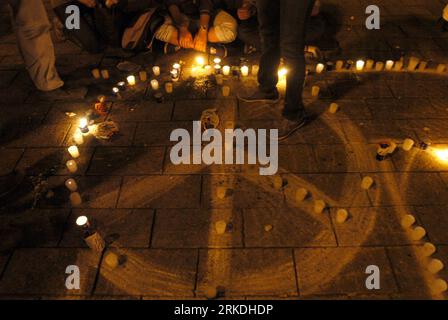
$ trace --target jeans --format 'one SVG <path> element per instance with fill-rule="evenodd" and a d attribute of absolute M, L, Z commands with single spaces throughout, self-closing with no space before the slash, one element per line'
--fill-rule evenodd
<path fill-rule="evenodd" d="M 278 80 L 278 70 L 280 62 L 280 58 L 284 58 L 285 66 L 288 70 L 287 79 L 285 103 L 283 114 L 286 118 L 292 119 L 303 118 L 305 115 L 302 98 L 304 79 L 305 81 L 305 61 L 304 52 L 306 27 L 314 5 L 315 0 L 257 0 L 257 5 L 261 39 L 262 45 L 262 53 L 258 78 L 259 84 L 262 91 L 267 93 L 275 91 Z"/>

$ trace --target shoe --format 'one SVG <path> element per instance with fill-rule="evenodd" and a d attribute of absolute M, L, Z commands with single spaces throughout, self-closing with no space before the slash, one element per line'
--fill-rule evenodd
<path fill-rule="evenodd" d="M 258 89 L 253 94 L 246 96 L 242 96 L 238 95 L 238 97 L 241 101 L 251 103 L 265 103 L 274 104 L 280 101 L 280 96 L 277 90 L 278 89 L 276 89 L 270 93 L 266 93 Z"/>
<path fill-rule="evenodd" d="M 306 117 L 295 119 L 293 120 L 285 118 L 283 119 L 282 120 L 278 128 L 278 141 L 283 141 L 287 139 L 292 135 L 298 130 L 303 127 L 307 125 L 309 121 L 307 117 Z"/>
<path fill-rule="evenodd" d="M 165 43 L 163 52 L 164 52 L 165 55 L 172 54 L 177 52 L 181 50 L 181 48 L 180 46 L 176 46 L 169 43 Z"/>

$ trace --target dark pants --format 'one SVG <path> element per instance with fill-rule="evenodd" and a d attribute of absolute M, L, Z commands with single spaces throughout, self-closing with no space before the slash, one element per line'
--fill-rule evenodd
<path fill-rule="evenodd" d="M 284 117 L 291 119 L 303 118 L 305 114 L 302 98 L 303 86 L 305 78 L 305 60 L 304 56 L 305 38 L 305 31 L 315 0 L 257 0 L 258 17 L 259 21 L 262 46 L 262 54 L 260 62 L 260 68 L 258 79 L 261 90 L 267 93 L 274 91 L 278 80 L 278 70 L 281 56 L 284 59 L 285 65 L 288 70 L 285 102 Z"/>

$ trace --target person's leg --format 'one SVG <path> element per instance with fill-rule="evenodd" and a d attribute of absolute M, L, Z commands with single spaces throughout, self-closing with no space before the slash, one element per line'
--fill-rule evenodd
<path fill-rule="evenodd" d="M 261 40 L 262 53 L 260 61 L 260 67 L 258 77 L 259 86 L 261 91 L 267 93 L 276 92 L 276 87 L 278 80 L 278 69 L 280 62 L 280 0 L 275 1 L 269 0 L 257 0 L 257 5 L 259 25 Z"/>
<path fill-rule="evenodd" d="M 259 29 L 258 22 L 256 17 L 252 17 L 252 18 L 240 22 L 240 24 L 238 28 L 238 38 L 247 45 L 254 47 L 258 50 L 262 49 L 261 48 L 261 42 Z"/>
<path fill-rule="evenodd" d="M 218 43 L 227 44 L 232 42 L 236 40 L 237 36 L 238 23 L 235 18 L 225 11 L 221 10 L 216 16 L 213 21 L 213 25 L 210 29 L 208 35 L 208 41 L 211 43 Z"/>
<path fill-rule="evenodd" d="M 55 66 L 55 54 L 50 32 L 51 26 L 44 6 L 41 0 L 7 0 L 11 6 L 13 11 L 13 22 L 15 27 L 19 48 L 23 57 L 30 76 L 36 87 L 40 90 L 45 91 L 49 91 L 57 89 L 63 86 L 64 82 L 60 79 Z"/>
<path fill-rule="evenodd" d="M 281 5 L 280 13 L 281 17 L 280 38 L 281 54 L 284 59 L 286 68 L 288 69 L 284 116 L 289 119 L 297 119 L 302 120 L 305 116 L 305 112 L 302 99 L 303 86 L 305 78 L 305 61 L 304 52 L 306 27 L 314 4 L 314 0 L 305 0 L 301 1 L 293 0 L 279 0 Z"/>

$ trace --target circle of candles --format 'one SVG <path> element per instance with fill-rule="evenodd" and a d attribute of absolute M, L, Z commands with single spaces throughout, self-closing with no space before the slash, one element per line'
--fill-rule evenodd
<path fill-rule="evenodd" d="M 296 191 L 295 198 L 296 202 L 300 203 L 301 202 L 302 202 L 307 198 L 308 194 L 308 190 L 304 188 L 300 188 Z"/>
<path fill-rule="evenodd" d="M 223 235 L 226 231 L 227 227 L 227 223 L 225 221 L 221 220 L 215 223 L 215 229 L 217 234 L 219 235 Z"/>
<path fill-rule="evenodd" d="M 127 81 L 130 86 L 135 86 L 136 84 L 136 77 L 134 75 L 130 75 L 127 77 Z"/>
<path fill-rule="evenodd" d="M 165 83 L 165 91 L 170 94 L 171 93 L 173 92 L 173 84 L 172 82 L 169 82 Z"/>
<path fill-rule="evenodd" d="M 364 177 L 361 184 L 361 188 L 364 190 L 368 190 L 372 187 L 374 182 L 373 178 L 372 178 L 368 176 L 367 176 L 365 177 Z"/>
<path fill-rule="evenodd" d="M 76 173 L 78 169 L 78 167 L 76 161 L 72 160 L 68 160 L 70 161 L 67 161 L 66 166 L 70 173 Z"/>
<path fill-rule="evenodd" d="M 420 227 L 417 227 L 412 231 L 411 236 L 412 240 L 417 241 L 421 240 L 422 239 L 426 236 L 426 230 L 424 228 Z"/>
<path fill-rule="evenodd" d="M 282 188 L 283 186 L 283 178 L 279 176 L 276 176 L 274 179 L 274 188 L 278 190 Z"/>
<path fill-rule="evenodd" d="M 335 114 L 339 109 L 339 105 L 336 103 L 331 103 L 329 108 L 329 112 L 333 114 Z"/>
<path fill-rule="evenodd" d="M 108 70 L 107 69 L 103 69 L 102 71 L 101 69 L 101 74 L 102 78 L 107 80 L 108 79 L 110 78 L 110 75 Z"/>
<path fill-rule="evenodd" d="M 75 180 L 73 179 L 68 179 L 67 181 L 66 179 L 65 185 L 69 191 L 70 190 L 72 192 L 76 192 L 78 188 L 78 186 Z"/>
<path fill-rule="evenodd" d="M 222 200 L 223 199 L 226 197 L 227 189 L 227 188 L 220 186 L 219 188 L 218 186 L 216 191 L 218 199 Z"/>
<path fill-rule="evenodd" d="M 423 247 L 423 251 L 425 256 L 428 257 L 432 256 L 436 251 L 437 250 L 434 244 L 433 244 L 429 242 L 425 243 Z"/>
<path fill-rule="evenodd" d="M 386 62 L 385 69 L 388 71 L 392 70 L 392 69 L 394 65 L 394 61 L 392 60 L 387 60 Z"/>
<path fill-rule="evenodd" d="M 72 192 L 70 195 L 70 201 L 72 206 L 75 207 L 76 207 L 82 204 L 82 199 L 79 193 L 77 192 Z"/>
<path fill-rule="evenodd" d="M 216 83 L 219 85 L 222 85 L 223 83 L 223 76 L 221 74 L 217 74 L 215 78 L 216 79 Z"/>
<path fill-rule="evenodd" d="M 82 133 L 79 129 L 77 130 L 76 131 L 73 136 L 73 141 L 78 145 L 82 145 L 84 142 L 84 138 Z"/>
<path fill-rule="evenodd" d="M 79 150 L 77 146 L 70 146 L 68 149 L 68 151 L 72 158 L 75 158 L 73 159 L 79 158 L 80 155 Z"/>
<path fill-rule="evenodd" d="M 152 70 L 154 75 L 157 76 L 159 76 L 161 74 L 161 70 L 159 66 L 153 66 Z"/>
<path fill-rule="evenodd" d="M 242 66 L 240 70 L 241 70 L 241 74 L 242 76 L 247 77 L 249 74 L 249 67 L 247 66 Z"/>
<path fill-rule="evenodd" d="M 317 97 L 319 96 L 320 88 L 319 86 L 313 86 L 312 88 L 312 92 L 311 92 L 313 97 Z"/>
<path fill-rule="evenodd" d="M 439 294 L 447 291 L 448 289 L 448 285 L 446 281 L 442 279 L 438 279 L 433 282 L 432 286 L 431 286 L 434 291 Z"/>
<path fill-rule="evenodd" d="M 339 209 L 336 214 L 336 222 L 340 224 L 341 224 L 346 222 L 349 216 L 348 211 L 345 209 Z"/>
<path fill-rule="evenodd" d="M 203 67 L 206 63 L 205 58 L 202 56 L 197 56 L 195 60 L 197 65 L 201 67 Z"/>
<path fill-rule="evenodd" d="M 428 265 L 428 271 L 433 274 L 437 274 L 439 272 L 444 269 L 444 265 L 443 262 L 438 259 L 431 259 L 431 260 Z"/>
<path fill-rule="evenodd" d="M 415 224 L 416 220 L 414 216 L 412 215 L 407 215 L 403 217 L 401 221 L 401 224 L 403 228 L 409 228 L 413 225 Z"/>
<path fill-rule="evenodd" d="M 326 207 L 326 203 L 322 200 L 316 200 L 314 204 L 314 212 L 318 214 L 323 212 L 324 211 Z"/>
<path fill-rule="evenodd" d="M 222 89 L 222 94 L 224 97 L 228 97 L 230 94 L 230 87 L 228 86 L 223 86 Z"/>
<path fill-rule="evenodd" d="M 151 80 L 151 88 L 155 91 L 159 89 L 159 83 L 158 81 L 154 79 L 155 80 Z"/>
<path fill-rule="evenodd" d="M 317 74 L 321 74 L 324 70 L 325 69 L 325 65 L 321 63 L 318 63 L 316 67 L 316 72 Z"/>
<path fill-rule="evenodd" d="M 223 67 L 222 70 L 223 74 L 226 76 L 230 75 L 230 70 L 231 70 L 230 66 L 227 65 Z"/>
<path fill-rule="evenodd" d="M 252 68 L 252 74 L 253 76 L 257 76 L 259 72 L 259 65 L 253 65 Z"/>
<path fill-rule="evenodd" d="M 76 224 L 81 227 L 86 226 L 88 226 L 89 222 L 87 217 L 85 216 L 79 216 L 76 221 Z"/>
<path fill-rule="evenodd" d="M 143 70 L 141 71 L 139 71 L 139 77 L 141 81 L 146 81 L 147 79 L 147 72 Z"/>
<path fill-rule="evenodd" d="M 383 71 L 384 67 L 384 62 L 378 61 L 377 63 L 376 61 L 375 67 L 375 71 Z"/>
<path fill-rule="evenodd" d="M 365 62 L 364 60 L 358 60 L 356 63 L 356 70 L 359 72 L 364 70 Z"/>
<path fill-rule="evenodd" d="M 414 140 L 410 139 L 405 139 L 403 143 L 402 149 L 405 151 L 410 151 L 413 147 L 415 144 Z"/>
<path fill-rule="evenodd" d="M 97 68 L 96 68 L 92 70 L 92 74 L 95 79 L 100 79 L 101 75 L 100 70 Z"/>

